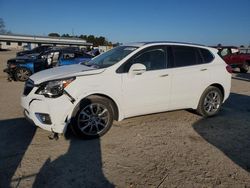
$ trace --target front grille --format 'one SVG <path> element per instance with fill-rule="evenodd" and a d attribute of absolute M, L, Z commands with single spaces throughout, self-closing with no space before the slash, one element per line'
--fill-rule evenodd
<path fill-rule="evenodd" d="M 27 96 L 32 90 L 34 87 L 34 82 L 30 79 L 28 79 L 25 84 L 23 95 Z"/>

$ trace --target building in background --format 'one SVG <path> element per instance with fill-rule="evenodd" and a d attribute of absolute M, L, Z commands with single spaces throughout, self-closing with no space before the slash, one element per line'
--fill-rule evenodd
<path fill-rule="evenodd" d="M 37 36 L 25 35 L 21 35 L 9 34 L 11 35 L 0 34 L 0 48 L 3 49 L 21 49 L 19 50 L 26 49 L 31 49 L 38 46 L 44 45 L 63 46 L 77 46 L 81 48 L 83 48 L 92 47 L 93 43 L 87 43 L 86 40 L 81 39 L 77 38 L 71 38 L 57 37 Z"/>

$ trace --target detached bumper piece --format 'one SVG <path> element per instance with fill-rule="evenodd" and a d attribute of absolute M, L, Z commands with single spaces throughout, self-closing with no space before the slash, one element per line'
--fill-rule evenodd
<path fill-rule="evenodd" d="M 8 81 L 16 80 L 15 79 L 14 74 L 14 70 L 9 68 L 7 68 L 2 71 L 8 74 Z"/>

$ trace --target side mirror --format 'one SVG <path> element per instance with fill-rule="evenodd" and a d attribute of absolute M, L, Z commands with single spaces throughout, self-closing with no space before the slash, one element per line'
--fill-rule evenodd
<path fill-rule="evenodd" d="M 129 74 L 134 75 L 140 75 L 144 73 L 145 71 L 146 73 L 146 66 L 142 64 L 138 63 L 137 63 L 135 64 L 134 64 L 130 67 L 129 72 Z"/>

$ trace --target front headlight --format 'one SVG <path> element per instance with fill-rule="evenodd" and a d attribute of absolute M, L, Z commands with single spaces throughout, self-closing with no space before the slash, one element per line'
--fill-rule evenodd
<path fill-rule="evenodd" d="M 74 79 L 75 81 L 75 77 L 71 77 L 73 78 L 65 78 L 65 79 L 49 81 L 41 84 L 37 91 L 35 93 L 40 95 L 44 95 L 45 97 L 54 98 L 58 97 L 62 95 L 64 91 L 64 87 L 65 89 Z"/>

